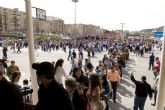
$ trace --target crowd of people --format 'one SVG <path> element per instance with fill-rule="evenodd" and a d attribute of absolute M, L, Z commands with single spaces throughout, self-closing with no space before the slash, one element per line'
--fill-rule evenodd
<path fill-rule="evenodd" d="M 151 50 L 157 42 L 150 40 L 145 41 L 135 40 L 130 40 L 120 41 L 110 40 L 109 42 L 100 40 L 96 41 L 91 41 L 83 40 L 75 43 L 67 42 L 56 43 L 50 40 L 45 41 L 41 40 L 35 42 L 37 48 L 42 48 L 40 49 L 46 52 L 49 51 L 49 52 L 62 48 L 65 53 L 68 46 L 68 59 L 72 65 L 70 69 L 70 73 L 66 73 L 63 67 L 64 59 L 59 59 L 54 62 L 47 62 L 33 63 L 32 68 L 36 70 L 37 80 L 39 86 L 38 95 L 38 102 L 35 108 L 37 110 L 76 110 L 107 110 L 110 108 L 108 103 L 109 99 L 116 103 L 116 94 L 121 80 L 123 76 L 123 70 L 126 66 L 130 53 L 134 53 L 138 56 L 142 56 L 146 53 L 151 54 L 149 58 L 149 71 L 152 68 L 155 79 L 154 89 L 148 84 L 146 80 L 146 76 L 142 76 L 142 81 L 138 81 L 134 78 L 133 74 L 129 77 L 136 86 L 134 105 L 133 109 L 136 110 L 144 110 L 145 101 L 148 95 L 151 99 L 154 93 L 154 103 L 151 105 L 155 105 L 156 103 L 158 80 L 160 68 L 160 64 L 159 57 L 155 57 Z M 21 74 L 19 67 L 16 65 L 13 59 L 8 67 L 7 60 L 7 54 L 3 55 L 3 59 L 1 59 L 0 66 L 0 83 L 1 93 L 2 101 L 0 98 L 0 103 L 5 107 L 13 108 L 17 110 L 24 110 L 24 103 L 32 100 L 32 95 L 31 95 L 33 91 L 29 85 L 29 80 L 25 79 L 22 87 L 18 84 Z M 98 53 L 99 53 L 105 50 L 108 53 L 103 56 L 98 63 L 99 64 L 95 68 L 91 60 Z M 8 106 L 4 103 L 10 103 L 13 106 Z M 82 53 L 87 52 L 86 58 Z M 65 81 L 63 84 L 62 79 L 65 76 Z M 2 95 L 2 94 L 11 94 L 9 95 Z M 7 101 L 11 98 L 10 102 Z M 77 49 L 73 48 L 77 46 Z M 10 91 L 6 93 L 5 91 Z M 85 61 L 85 64 L 82 63 Z"/>

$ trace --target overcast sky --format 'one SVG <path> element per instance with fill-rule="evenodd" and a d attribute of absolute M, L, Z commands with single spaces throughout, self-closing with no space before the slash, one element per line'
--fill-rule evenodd
<path fill-rule="evenodd" d="M 121 24 L 119 23 L 125 23 L 124 30 L 131 30 L 135 31 L 148 28 L 153 28 L 161 26 L 165 24 L 165 0 L 80 0 L 77 4 L 77 23 L 92 24 L 94 24 L 110 30 L 117 29 L 121 29 Z M 48 16 L 53 16 L 61 18 L 66 22 L 64 23 L 74 23 L 74 3 L 70 0 L 31 0 L 32 2 L 32 6 L 40 8 L 45 9 Z M 0 0 L 0 5 L 1 7 L 14 8 L 19 8 L 22 12 L 23 10 L 24 12 L 25 8 L 24 0 Z"/>

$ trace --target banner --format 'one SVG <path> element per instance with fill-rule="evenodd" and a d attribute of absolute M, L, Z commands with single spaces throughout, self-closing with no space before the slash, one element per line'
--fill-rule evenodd
<path fill-rule="evenodd" d="M 163 32 L 154 32 L 154 37 L 159 38 L 163 37 Z"/>

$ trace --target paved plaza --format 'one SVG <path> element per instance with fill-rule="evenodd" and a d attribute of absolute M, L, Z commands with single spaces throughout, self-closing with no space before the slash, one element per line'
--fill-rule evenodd
<path fill-rule="evenodd" d="M 134 97 L 135 85 L 131 82 L 130 78 L 130 74 L 133 70 L 134 72 L 135 79 L 140 80 L 140 79 L 142 75 L 146 75 L 147 76 L 147 80 L 153 87 L 154 80 L 154 76 L 152 72 L 148 70 L 148 64 L 149 58 L 147 57 L 151 54 L 146 54 L 142 57 L 134 55 L 136 54 L 131 53 L 130 55 L 130 59 L 127 62 L 126 68 L 122 70 L 124 71 L 123 76 L 121 80 L 121 83 L 118 90 L 117 95 L 117 103 L 114 103 L 110 100 L 109 102 L 110 110 L 132 110 L 133 106 Z M 31 78 L 30 77 L 30 70 L 28 53 L 28 49 L 26 48 L 21 49 L 22 53 L 21 54 L 13 53 L 8 47 L 8 59 L 10 60 L 14 60 L 16 61 L 16 65 L 19 66 L 22 75 L 21 79 L 20 84 L 22 84 L 22 80 L 26 78 L 27 79 Z M 66 53 L 61 50 L 57 51 L 48 52 L 44 52 L 40 50 L 37 50 L 35 54 L 36 58 L 36 62 L 48 61 L 52 62 L 53 61 L 57 62 L 57 59 L 62 58 L 64 59 L 64 68 L 67 74 L 68 72 L 69 74 L 71 67 L 71 62 L 67 60 L 68 52 Z M 104 54 L 108 54 L 105 51 L 101 53 L 97 53 L 95 57 L 90 59 L 92 63 L 96 68 L 96 65 L 98 65 L 99 60 L 102 60 Z M 145 105 L 145 110 L 154 110 L 154 107 L 150 104 L 154 101 L 148 98 Z M 155 49 L 152 51 L 156 54 L 154 55 L 160 57 L 160 52 Z M 87 57 L 87 53 L 85 51 L 84 54 L 85 58 Z M 2 58 L 2 52 L 0 52 L 0 58 Z M 0 51 L 2 51 L 2 49 L 0 46 Z M 9 62 L 8 65 L 10 64 Z"/>

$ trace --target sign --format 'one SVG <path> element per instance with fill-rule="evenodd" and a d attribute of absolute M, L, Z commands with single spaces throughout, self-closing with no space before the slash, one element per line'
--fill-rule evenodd
<path fill-rule="evenodd" d="M 164 37 L 163 36 L 163 32 L 154 32 L 154 36 L 158 38 Z"/>
<path fill-rule="evenodd" d="M 46 11 L 42 9 L 38 8 L 36 8 L 36 18 L 39 19 L 46 20 Z"/>

